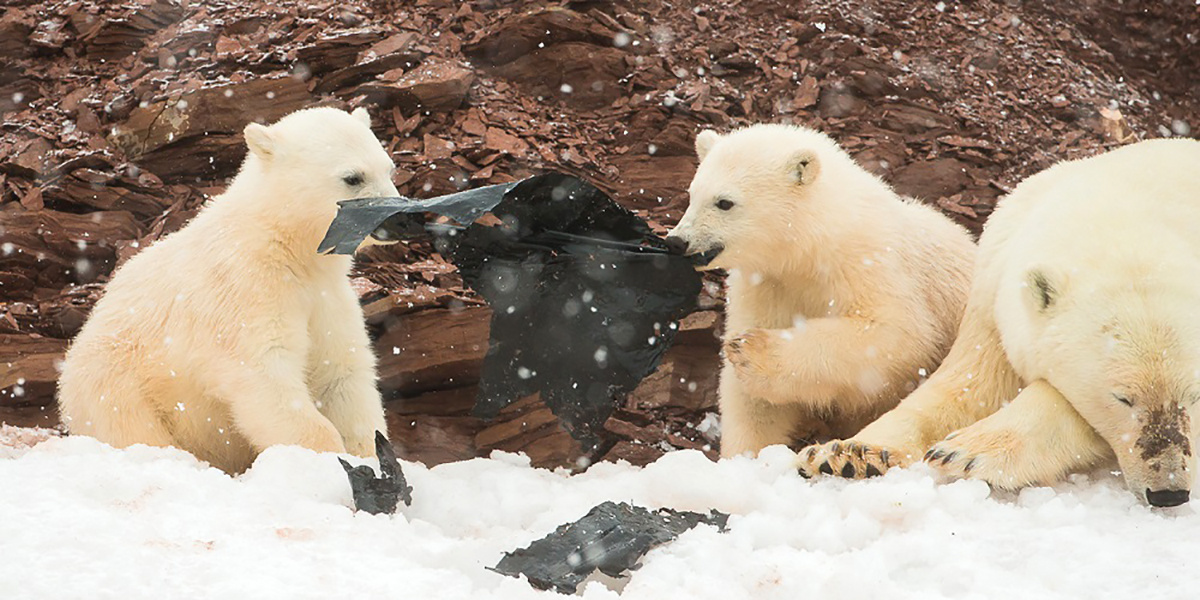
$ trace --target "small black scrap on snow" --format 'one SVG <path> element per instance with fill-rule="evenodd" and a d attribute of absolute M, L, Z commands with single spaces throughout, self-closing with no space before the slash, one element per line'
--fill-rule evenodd
<path fill-rule="evenodd" d="M 382 432 L 377 431 L 375 435 L 376 452 L 380 465 L 382 476 L 378 477 L 373 469 L 367 465 L 353 466 L 342 458 L 338 459 L 346 471 L 351 486 L 356 509 L 373 514 L 393 514 L 401 500 L 407 507 L 412 501 L 412 489 L 407 483 L 393 447 Z"/>
<path fill-rule="evenodd" d="M 493 570 L 514 577 L 524 574 L 532 585 L 540 589 L 552 589 L 567 594 L 575 593 L 579 584 L 597 569 L 612 577 L 618 577 L 627 570 L 637 569 L 641 558 L 653 547 L 673 540 L 684 532 L 702 523 L 714 526 L 724 532 L 729 515 L 713 510 L 708 515 L 664 508 L 653 511 L 640 507 L 608 501 L 596 506 L 578 521 L 560 526 L 553 533 L 523 548 L 506 554 Z"/>

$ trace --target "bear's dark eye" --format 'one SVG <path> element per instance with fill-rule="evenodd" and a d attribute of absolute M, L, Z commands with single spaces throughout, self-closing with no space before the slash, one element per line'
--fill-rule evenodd
<path fill-rule="evenodd" d="M 1113 397 L 1119 402 L 1128 406 L 1132 407 L 1133 403 L 1130 399 L 1122 395 L 1117 394 L 1113 394 Z"/>
<path fill-rule="evenodd" d="M 353 173 L 343 177 L 343 181 L 347 186 L 352 187 L 357 187 L 363 184 L 364 179 L 361 173 Z"/>
<path fill-rule="evenodd" d="M 722 198 L 717 201 L 716 206 L 721 210 L 726 211 L 730 210 L 735 206 L 734 202 L 726 198 Z"/>

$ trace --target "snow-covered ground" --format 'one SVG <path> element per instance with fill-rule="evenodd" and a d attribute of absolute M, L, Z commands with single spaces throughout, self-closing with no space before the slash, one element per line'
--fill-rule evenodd
<path fill-rule="evenodd" d="M 1028 489 L 1017 495 L 993 494 L 979 482 L 938 483 L 924 468 L 893 472 L 870 482 L 804 481 L 789 468 L 789 452 L 772 448 L 761 458 L 711 462 L 695 451 L 674 452 L 645 468 L 599 463 L 580 476 L 530 468 L 523 457 L 508 454 L 430 468 L 410 462 L 403 465 L 414 492 L 414 504 L 393 517 L 352 513 L 347 478 L 335 458 L 285 446 L 268 450 L 247 474 L 233 479 L 177 450 L 138 447 L 119 452 L 88 438 L 51 439 L 26 448 L 11 428 L 0 446 L 0 599 L 342 598 L 487 599 L 556 597 L 489 570 L 505 551 L 528 544 L 607 499 L 697 511 L 715 508 L 732 514 L 726 534 L 704 525 L 651 552 L 627 581 L 590 581 L 580 587 L 583 598 L 674 599 L 835 599 L 1039 598 L 1192 599 L 1200 597 L 1200 515 L 1191 505 L 1165 511 L 1143 507 L 1111 476 L 1078 477 L 1055 488 Z"/>

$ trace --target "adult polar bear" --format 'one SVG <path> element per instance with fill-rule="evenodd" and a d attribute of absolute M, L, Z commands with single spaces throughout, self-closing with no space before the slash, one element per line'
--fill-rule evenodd
<path fill-rule="evenodd" d="M 351 114 L 331 108 L 315 108 L 294 112 L 268 128 L 254 123 L 244 128 L 249 154 L 231 185 L 184 228 L 149 247 L 118 268 L 66 357 L 59 388 L 60 408 L 71 433 L 90 435 L 119 448 L 137 443 L 179 447 L 231 473 L 246 469 L 260 450 L 275 444 L 295 444 L 314 450 L 373 456 L 373 432 L 386 430 L 372 351 L 357 298 L 349 283 L 350 257 L 317 255 L 316 248 L 337 211 L 337 201 L 354 197 L 399 195 L 391 182 L 392 162 L 370 130 L 368 113 L 360 108 Z"/>
<path fill-rule="evenodd" d="M 1200 141 L 1177 139 L 1146 141 L 1083 160 L 1059 164 L 1020 183 L 991 216 L 981 238 L 975 279 L 958 339 L 940 369 L 901 404 L 846 442 L 805 449 L 799 456 L 802 473 L 831 472 L 863 473 L 911 463 L 925 455 L 931 464 L 953 475 L 982 479 L 1002 489 L 1049 482 L 1077 470 L 1117 461 L 1132 492 L 1155 506 L 1171 506 L 1186 503 L 1195 475 L 1195 429 L 1200 393 Z"/>
<path fill-rule="evenodd" d="M 708 266 L 728 269 L 724 364 L 720 378 L 721 450 L 723 457 L 756 452 L 771 444 L 788 444 L 798 437 L 848 436 L 890 408 L 915 387 L 922 371 L 932 372 L 949 349 L 965 306 L 975 248 L 967 231 L 928 206 L 899 197 L 891 188 L 861 167 L 829 137 L 805 128 L 782 125 L 756 125 L 723 136 L 707 130 L 696 137 L 696 148 L 701 161 L 690 188 L 691 205 L 667 241 L 683 252 L 716 254 Z"/>

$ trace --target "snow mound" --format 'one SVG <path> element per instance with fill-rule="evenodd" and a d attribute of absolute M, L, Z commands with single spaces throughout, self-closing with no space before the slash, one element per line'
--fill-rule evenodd
<path fill-rule="evenodd" d="M 25 450 L 52 437 L 60 435 L 57 430 L 42 428 L 22 428 L 0 423 L 0 458 L 9 458 L 18 456 Z"/>
<path fill-rule="evenodd" d="M 1019 494 L 992 494 L 984 483 L 964 481 L 941 484 L 925 469 L 898 470 L 869 481 L 803 480 L 792 471 L 789 451 L 772 447 L 760 458 L 710 461 L 696 451 L 673 452 L 644 468 L 602 462 L 581 475 L 531 468 L 523 456 L 507 454 L 429 468 L 404 462 L 415 502 L 393 517 L 353 513 L 347 477 L 334 457 L 291 447 L 270 448 L 246 474 L 234 479 L 179 451 L 138 446 L 120 452 L 88 438 L 37 436 L 27 444 L 0 443 L 0 525 L 0 587 L 6 600 L 56 598 L 361 598 L 514 599 L 558 596 L 488 570 L 506 551 L 522 547 L 606 500 L 703 512 L 713 508 L 732 514 L 727 534 L 702 525 L 646 555 L 642 568 L 623 581 L 588 581 L 580 590 L 587 599 L 756 599 L 1121 598 L 1192 599 L 1200 586 L 1200 517 L 1190 505 L 1166 511 L 1143 507 L 1112 475 L 1080 476 L 1054 488 L 1031 488 Z"/>

